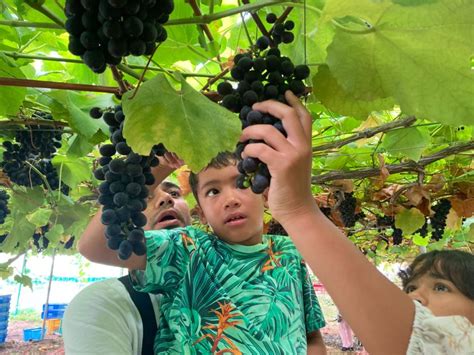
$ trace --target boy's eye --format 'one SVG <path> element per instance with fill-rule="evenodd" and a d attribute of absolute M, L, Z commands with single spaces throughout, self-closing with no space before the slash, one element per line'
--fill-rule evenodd
<path fill-rule="evenodd" d="M 208 196 L 213 196 L 217 194 L 218 194 L 219 191 L 217 189 L 213 188 L 211 189 L 209 189 L 206 193 L 205 195 Z"/>
<path fill-rule="evenodd" d="M 440 292 L 448 292 L 449 290 L 449 288 L 445 285 L 443 284 L 439 284 L 439 283 L 434 286 L 434 290 Z"/>
<path fill-rule="evenodd" d="M 408 293 L 410 293 L 416 290 L 416 287 L 413 285 L 409 285 L 405 288 L 405 292 Z"/>

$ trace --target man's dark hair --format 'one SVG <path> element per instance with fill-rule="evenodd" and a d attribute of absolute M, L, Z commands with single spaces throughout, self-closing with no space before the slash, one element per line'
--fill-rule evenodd
<path fill-rule="evenodd" d="M 415 259 L 407 269 L 399 272 L 399 276 L 402 281 L 403 288 L 406 292 L 406 288 L 411 282 L 428 273 L 431 276 L 447 280 L 453 283 L 459 291 L 469 299 L 474 300 L 474 255 L 470 253 L 458 250 L 435 250 L 430 252 L 419 255 Z"/>
<path fill-rule="evenodd" d="M 227 166 L 236 165 L 239 160 L 238 155 L 234 152 L 220 152 L 217 156 L 213 158 L 207 166 L 199 172 L 195 174 L 195 173 L 191 172 L 189 178 L 189 183 L 193 194 L 197 202 L 199 203 L 197 192 L 197 188 L 199 181 L 199 173 L 204 171 L 210 168 L 214 168 L 219 169 L 227 167 Z"/>

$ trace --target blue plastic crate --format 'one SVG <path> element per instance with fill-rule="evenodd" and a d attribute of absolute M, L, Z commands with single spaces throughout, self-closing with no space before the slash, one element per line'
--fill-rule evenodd
<path fill-rule="evenodd" d="M 5 311 L 8 312 L 10 307 L 10 303 L 2 303 L 4 304 L 0 304 L 0 313 L 5 312 Z"/>
<path fill-rule="evenodd" d="M 0 334 L 0 344 L 3 344 L 5 341 L 6 340 L 7 334 Z"/>
<path fill-rule="evenodd" d="M 66 303 L 60 303 L 62 304 L 56 303 L 52 303 L 48 304 L 48 311 L 56 311 L 63 310 L 63 311 L 67 308 L 68 304 Z M 44 304 L 43 303 L 42 310 L 44 313 L 45 307 L 46 305 Z"/>
<path fill-rule="evenodd" d="M 8 319 L 4 319 L 6 320 L 0 320 L 0 330 L 8 328 Z"/>
<path fill-rule="evenodd" d="M 3 304 L 9 304 L 11 299 L 11 295 L 10 294 L 8 295 L 0 295 L 0 305 Z"/>
<path fill-rule="evenodd" d="M 0 311 L 0 321 L 7 320 L 9 317 L 9 311 L 7 310 L 5 311 Z"/>
<path fill-rule="evenodd" d="M 49 310 L 46 315 L 46 319 L 62 319 L 64 314 L 65 310 L 55 310 L 53 311 Z M 41 314 L 41 319 L 43 319 L 45 318 L 45 314 L 43 311 Z"/>
<path fill-rule="evenodd" d="M 38 327 L 36 328 L 31 328 L 23 329 L 23 340 L 26 341 L 37 341 L 41 340 L 42 327 Z"/>

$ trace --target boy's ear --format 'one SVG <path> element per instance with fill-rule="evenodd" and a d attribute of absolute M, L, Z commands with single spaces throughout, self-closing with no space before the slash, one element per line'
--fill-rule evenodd
<path fill-rule="evenodd" d="M 269 208 L 268 202 L 268 198 L 269 188 L 268 188 L 263 192 L 262 197 L 263 195 L 264 205 L 265 208 Z"/>
<path fill-rule="evenodd" d="M 195 209 L 198 215 L 199 219 L 202 225 L 203 224 L 207 224 L 207 220 L 200 206 L 198 205 L 196 205 Z"/>

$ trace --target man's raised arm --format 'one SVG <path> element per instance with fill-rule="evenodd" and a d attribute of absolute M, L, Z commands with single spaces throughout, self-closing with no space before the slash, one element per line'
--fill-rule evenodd
<path fill-rule="evenodd" d="M 105 234 L 105 226 L 101 223 L 102 207 L 91 220 L 82 235 L 77 245 L 78 250 L 84 257 L 93 262 L 114 266 L 122 267 L 130 269 L 145 269 L 146 263 L 146 255 L 139 256 L 132 254 L 130 258 L 126 260 L 119 259 L 117 251 L 109 249 L 107 245 L 107 240 Z M 152 169 L 155 180 L 154 184 L 148 187 L 149 191 L 153 192 L 160 183 L 172 172 L 177 168 L 182 165 L 182 161 L 172 153 L 166 153 L 164 157 L 160 157 L 160 165 Z"/>

